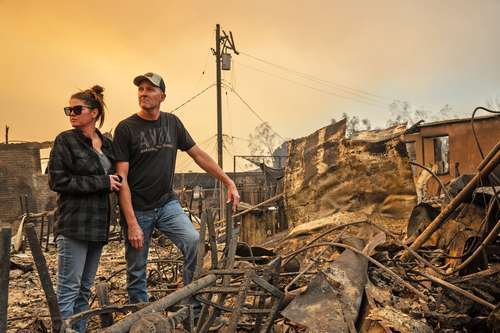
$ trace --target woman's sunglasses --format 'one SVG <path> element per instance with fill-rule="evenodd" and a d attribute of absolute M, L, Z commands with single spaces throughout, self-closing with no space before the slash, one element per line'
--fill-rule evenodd
<path fill-rule="evenodd" d="M 82 105 L 76 105 L 78 106 L 68 107 L 64 107 L 64 112 L 66 116 L 70 116 L 72 112 L 75 115 L 80 115 L 82 112 L 84 107 L 85 108 L 89 108 L 88 106 Z"/>

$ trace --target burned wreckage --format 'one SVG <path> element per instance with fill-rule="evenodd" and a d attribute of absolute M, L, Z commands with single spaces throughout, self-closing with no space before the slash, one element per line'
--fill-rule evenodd
<path fill-rule="evenodd" d="M 205 208 L 199 221 L 200 242 L 194 283 L 184 286 L 179 284 L 180 256 L 167 241 L 157 238 L 156 258 L 150 258 L 148 282 L 158 291 L 156 300 L 146 304 L 123 304 L 123 284 L 114 280 L 125 271 L 115 265 L 107 265 L 105 277 L 96 284 L 95 297 L 97 304 L 92 309 L 62 321 L 57 308 L 50 275 L 41 247 L 44 232 L 35 228 L 42 215 L 26 214 L 24 229 L 45 295 L 53 332 L 73 332 L 70 325 L 83 317 L 91 318 L 92 330 L 108 333 L 137 332 L 415 332 L 500 332 L 500 246 L 498 237 L 500 225 L 500 140 L 498 131 L 493 135 L 495 144 L 483 148 L 484 153 L 473 172 L 465 172 L 451 180 L 443 182 L 437 169 L 419 162 L 407 150 L 408 138 L 415 135 L 415 129 L 400 125 L 381 130 L 359 132 L 346 140 L 346 120 L 325 127 L 306 137 L 290 141 L 284 176 L 279 180 L 282 191 L 233 215 L 228 205 L 224 219 L 217 220 L 215 209 Z M 275 233 L 259 244 L 247 244 L 239 238 L 245 214 L 257 214 L 275 205 L 282 201 L 286 212 L 288 230 Z M 2 230 L 2 259 L 9 255 L 10 231 Z M 2 267 L 2 302 L 5 304 L 9 267 Z M 38 324 L 18 332 L 41 332 L 46 328 L 43 321 L 35 320 Z M 194 298 L 204 305 L 196 316 L 190 301 Z M 435 194 L 425 190 L 430 181 L 438 184 Z"/>

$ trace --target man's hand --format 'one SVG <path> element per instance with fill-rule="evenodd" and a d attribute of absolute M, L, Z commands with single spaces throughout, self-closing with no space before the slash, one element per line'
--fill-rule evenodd
<path fill-rule="evenodd" d="M 128 225 L 128 239 L 133 248 L 139 250 L 143 248 L 144 240 L 144 235 L 142 229 L 138 223 L 134 223 L 136 224 Z"/>
<path fill-rule="evenodd" d="M 234 182 L 230 182 L 232 183 L 228 186 L 227 187 L 227 192 L 228 202 L 232 202 L 232 207 L 233 213 L 236 213 L 236 210 L 238 205 L 240 201 L 240 196 Z"/>
<path fill-rule="evenodd" d="M 228 202 L 232 202 L 233 213 L 235 212 L 240 200 L 240 196 L 236 187 L 234 183 L 215 162 L 207 153 L 202 150 L 196 145 L 186 151 L 200 167 L 204 170 L 224 183 L 227 188 Z"/>

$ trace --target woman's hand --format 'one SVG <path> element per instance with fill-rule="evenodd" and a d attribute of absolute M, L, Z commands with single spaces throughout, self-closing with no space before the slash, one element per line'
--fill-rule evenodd
<path fill-rule="evenodd" d="M 112 192 L 114 191 L 119 192 L 122 186 L 120 176 L 116 175 L 111 175 L 109 176 L 110 180 L 110 191 Z"/>

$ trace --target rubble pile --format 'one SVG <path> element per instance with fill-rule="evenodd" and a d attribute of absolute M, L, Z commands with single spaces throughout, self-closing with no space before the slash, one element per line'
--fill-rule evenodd
<path fill-rule="evenodd" d="M 327 126 L 306 137 L 293 140 L 289 143 L 289 155 L 285 171 L 284 189 L 286 198 L 287 217 L 290 225 L 294 226 L 331 215 L 339 211 L 362 212 L 369 215 L 378 214 L 393 218 L 401 223 L 407 218 L 416 202 L 416 193 L 409 161 L 404 144 L 399 137 L 404 133 L 406 126 L 402 125 L 376 131 L 370 135 L 359 133 L 351 139 L 345 139 L 346 124 L 344 119 L 337 123 Z"/>
<path fill-rule="evenodd" d="M 500 188 L 497 183 L 500 157 L 500 142 L 485 158 L 474 175 L 469 175 L 466 181 L 454 181 L 442 190 L 443 195 L 431 198 L 416 194 L 411 167 L 400 137 L 404 126 L 358 134 L 349 140 L 344 139 L 345 122 L 338 122 L 290 144 L 283 193 L 268 200 L 284 197 L 291 229 L 257 246 L 239 241 L 240 222 L 233 218 L 230 203 L 226 208 L 225 221 L 215 221 L 215 211 L 206 209 L 199 223 L 200 240 L 194 283 L 182 286 L 179 254 L 167 240 L 156 236 L 148 264 L 148 286 L 153 297 L 148 304 L 131 305 L 126 303 L 125 265 L 122 246 L 112 241 L 101 262 L 92 309 L 61 322 L 45 309 L 39 292 L 23 291 L 24 297 L 38 297 L 39 301 L 29 324 L 11 316 L 12 332 L 43 332 L 45 327 L 60 323 L 63 332 L 72 333 L 71 324 L 83 316 L 90 318 L 89 330 L 107 333 L 143 332 L 365 332 L 447 332 L 500 332 L 500 241 Z M 29 270 L 11 277 L 15 282 L 37 290 L 41 288 Z M 54 279 L 54 258 L 52 252 L 48 256 L 49 271 Z M 9 314 L 20 317 L 21 311 Z M 30 247 L 36 246 L 30 239 Z"/>

